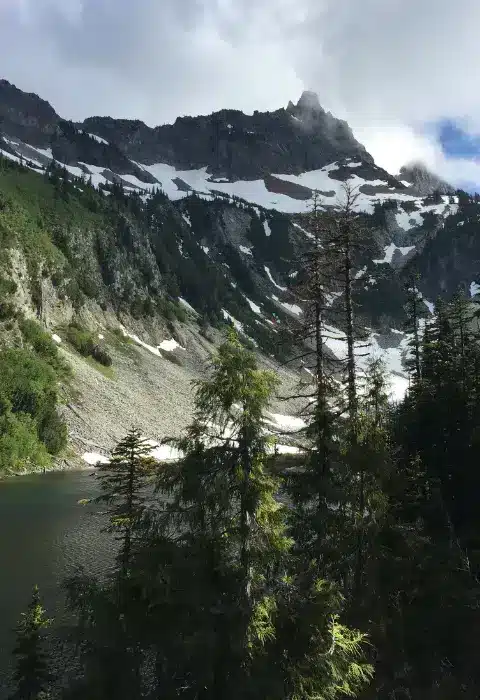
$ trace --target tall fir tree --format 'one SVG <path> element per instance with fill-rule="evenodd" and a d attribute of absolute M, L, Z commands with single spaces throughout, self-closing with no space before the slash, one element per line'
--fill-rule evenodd
<path fill-rule="evenodd" d="M 107 530 L 114 534 L 120 545 L 117 560 L 119 578 L 125 580 L 129 574 L 132 550 L 135 546 L 135 537 L 145 509 L 146 497 L 145 490 L 152 476 L 152 472 L 156 465 L 156 461 L 151 457 L 152 447 L 150 443 L 142 438 L 139 428 L 132 428 L 124 439 L 116 446 L 108 463 L 98 467 L 97 476 L 103 493 L 96 499 L 96 503 L 107 504 L 108 508 L 105 513 L 108 519 Z"/>
<path fill-rule="evenodd" d="M 118 544 L 118 550 L 113 571 L 107 579 L 100 581 L 88 576 L 76 576 L 66 582 L 70 608 L 77 616 L 75 636 L 84 668 L 83 677 L 72 683 L 71 698 L 88 696 L 94 700 L 107 700 L 111 698 L 133 700 L 141 696 L 142 688 L 141 668 L 142 664 L 141 646 L 135 612 L 138 598 L 141 593 L 132 574 L 132 560 L 137 550 L 145 528 L 143 520 L 147 509 L 148 487 L 152 488 L 152 473 L 158 464 L 151 456 L 152 446 L 142 438 L 139 429 L 133 427 L 113 451 L 109 463 L 99 466 L 96 475 L 103 493 L 93 501 L 98 505 L 107 504 L 107 509 L 103 514 L 108 518 L 106 530 L 113 535 Z"/>
<path fill-rule="evenodd" d="M 53 679 L 49 669 L 48 657 L 45 648 L 45 630 L 50 626 L 51 622 L 46 616 L 42 604 L 38 587 L 34 586 L 32 597 L 26 611 L 22 615 L 16 630 L 16 642 L 13 652 L 15 660 L 15 667 L 13 679 L 16 690 L 11 696 L 11 700 L 48 700 L 51 682 Z"/>

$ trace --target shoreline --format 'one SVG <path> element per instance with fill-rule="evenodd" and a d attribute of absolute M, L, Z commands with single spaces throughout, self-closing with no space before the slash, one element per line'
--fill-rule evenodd
<path fill-rule="evenodd" d="M 4 473 L 0 472 L 0 482 L 33 475 L 48 475 L 46 474 L 74 471 L 95 471 L 95 467 L 86 463 L 79 457 L 71 458 L 70 456 L 67 460 L 64 456 L 63 458 L 57 458 L 49 468 L 41 469 L 31 469 L 14 473 Z"/>

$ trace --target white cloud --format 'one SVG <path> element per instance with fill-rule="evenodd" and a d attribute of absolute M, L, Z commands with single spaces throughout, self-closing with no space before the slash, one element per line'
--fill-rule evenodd
<path fill-rule="evenodd" d="M 466 118 L 470 130 L 480 132 L 480 94 L 476 88 L 475 68 L 480 58 L 480 3 L 473 0 L 343 0 L 144 0 L 0 0 L 0 58 L 4 77 L 50 100 L 61 115 L 78 119 L 97 113 L 141 119 L 152 125 L 172 121 L 177 115 L 207 113 L 227 106 L 249 112 L 277 108 L 298 97 L 303 88 L 317 90 L 322 105 L 351 124 L 357 137 L 364 142 L 379 163 L 393 172 L 409 159 L 422 158 L 441 175 L 456 180 L 474 179 L 480 183 L 479 166 L 461 161 L 446 161 L 439 150 L 434 134 L 422 132 L 421 125 L 443 117 Z"/>

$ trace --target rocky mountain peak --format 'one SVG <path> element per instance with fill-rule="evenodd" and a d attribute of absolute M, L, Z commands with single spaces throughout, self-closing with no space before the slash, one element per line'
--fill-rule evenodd
<path fill-rule="evenodd" d="M 173 124 L 159 126 L 153 129 L 139 122 L 96 117 L 85 121 L 81 127 L 117 145 L 126 156 L 145 165 L 165 163 L 181 170 L 207 168 L 207 173 L 232 180 L 259 179 L 275 173 L 297 174 L 305 171 L 319 169 L 332 162 L 350 158 L 374 161 L 361 144 L 357 142 L 347 124 L 323 110 L 315 93 L 304 92 L 295 106 L 291 101 L 286 108 L 264 113 L 256 111 L 250 116 L 238 110 L 224 109 L 209 115 L 179 117 Z"/>
<path fill-rule="evenodd" d="M 397 179 L 411 183 L 419 194 L 425 196 L 433 193 L 437 191 L 442 194 L 452 194 L 456 191 L 452 186 L 434 174 L 421 162 L 414 162 L 402 167 Z"/>
<path fill-rule="evenodd" d="M 302 110 L 309 111 L 313 111 L 324 112 L 323 108 L 321 107 L 317 93 L 310 91 L 304 91 L 301 96 L 297 104 L 297 108 Z"/>
<path fill-rule="evenodd" d="M 44 145 L 55 132 L 60 118 L 50 104 L 35 94 L 22 91 L 5 79 L 0 79 L 0 131 L 29 142 L 34 145 Z"/>

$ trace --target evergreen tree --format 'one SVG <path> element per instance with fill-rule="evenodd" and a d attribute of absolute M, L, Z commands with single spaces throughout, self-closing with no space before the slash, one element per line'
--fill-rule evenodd
<path fill-rule="evenodd" d="M 255 356 L 243 348 L 233 332 L 212 362 L 210 378 L 197 385 L 195 420 L 184 439 L 172 442 L 185 454 L 179 465 L 165 464 L 160 468 L 158 487 L 161 503 L 166 504 L 154 518 L 155 524 L 136 563 L 148 605 L 149 630 L 145 638 L 154 654 L 156 685 L 152 697 L 173 697 L 181 691 L 183 697 L 208 699 L 241 698 L 259 699 L 336 698 L 346 693 L 355 694 L 368 680 L 371 669 L 363 660 L 363 636 L 342 626 L 337 617 L 343 605 L 337 589 L 319 578 L 317 571 L 297 570 L 291 554 L 291 541 L 286 532 L 286 509 L 276 500 L 282 483 L 267 469 L 269 446 L 264 414 L 277 381 L 271 373 L 258 369 Z M 161 624 L 168 625 L 169 635 L 161 631 Z"/>
<path fill-rule="evenodd" d="M 181 591 L 187 584 L 183 577 L 189 574 L 203 583 L 203 590 L 197 590 L 191 601 L 196 608 L 194 619 L 203 611 L 201 628 L 180 633 L 193 638 L 185 664 L 193 671 L 188 684 L 192 698 L 203 687 L 202 697 L 233 697 L 247 682 L 250 650 L 267 631 L 271 606 L 268 591 L 268 572 L 288 551 L 289 541 L 284 532 L 283 509 L 275 500 L 279 482 L 265 471 L 268 441 L 264 433 L 264 412 L 276 384 L 275 375 L 258 369 L 254 355 L 243 348 L 232 330 L 229 340 L 221 346 L 211 365 L 211 378 L 197 385 L 195 421 L 185 438 L 176 444 L 185 455 L 179 470 L 178 465 L 161 468 L 158 490 L 172 502 L 161 522 L 161 528 L 166 537 L 173 532 L 183 534 L 175 537 L 177 562 L 188 560 L 193 568 L 185 571 L 182 565 L 176 575 L 182 577 L 176 587 Z M 209 645 L 205 646 L 205 634 L 208 629 L 214 630 Z M 185 670 L 181 682 L 186 683 Z"/>
<path fill-rule="evenodd" d="M 148 486 L 157 463 L 150 455 L 152 448 L 142 437 L 138 428 L 132 428 L 127 435 L 114 449 L 109 463 L 98 467 L 97 476 L 103 493 L 94 501 L 98 504 L 107 504 L 108 524 L 105 529 L 114 535 L 119 544 L 115 568 L 110 577 L 103 582 L 87 576 L 76 576 L 66 582 L 70 608 L 78 617 L 75 635 L 85 671 L 84 677 L 71 687 L 71 698 L 87 696 L 93 700 L 107 700 L 111 698 L 133 700 L 140 697 L 142 685 L 141 671 L 142 661 L 141 646 L 135 612 L 139 591 L 132 567 L 132 560 L 142 537 L 147 506 Z"/>
<path fill-rule="evenodd" d="M 320 213 L 318 195 L 315 191 L 312 202 L 312 209 L 305 224 L 308 229 L 310 245 L 301 258 L 299 266 L 302 272 L 296 287 L 296 292 L 302 301 L 303 315 L 302 339 L 306 345 L 302 357 L 313 377 L 313 391 L 309 384 L 301 381 L 297 395 L 293 398 L 306 400 L 307 404 L 303 414 L 307 422 L 305 437 L 309 449 L 304 472 L 300 478 L 291 477 L 289 485 L 295 507 L 289 517 L 296 551 L 309 561 L 315 559 L 321 567 L 326 565 L 326 543 L 332 515 L 329 505 L 332 500 L 332 464 L 338 451 L 335 442 L 336 419 L 334 403 L 334 375 L 340 371 L 340 367 L 327 351 L 326 344 L 330 335 L 327 323 L 329 289 L 332 273 L 330 262 L 325 253 L 324 242 L 332 223 Z"/>
<path fill-rule="evenodd" d="M 422 298 L 417 288 L 418 275 L 413 274 L 406 284 L 405 289 L 407 296 L 406 312 L 407 314 L 406 332 L 412 335 L 409 344 L 411 351 L 411 356 L 407 361 L 406 365 L 413 377 L 415 382 L 419 381 L 421 377 L 420 352 L 420 306 L 422 302 Z"/>
<path fill-rule="evenodd" d="M 49 696 L 49 689 L 52 678 L 48 668 L 48 660 L 44 646 L 44 631 L 50 625 L 51 621 L 45 617 L 45 611 L 42 605 L 38 588 L 35 585 L 31 600 L 16 629 L 16 644 L 13 651 L 15 661 L 14 682 L 16 689 L 10 700 L 47 700 Z"/>
<path fill-rule="evenodd" d="M 96 499 L 96 503 L 105 503 L 109 506 L 106 512 L 109 522 L 107 530 L 113 533 L 120 544 L 117 560 L 118 564 L 118 575 L 123 580 L 129 576 L 130 562 L 138 528 L 145 510 L 146 497 L 145 490 L 151 478 L 151 473 L 157 462 L 151 457 L 152 447 L 147 441 L 143 440 L 139 429 L 133 427 L 127 435 L 114 449 L 110 460 L 107 464 L 99 466 L 97 474 L 103 494 Z"/>

